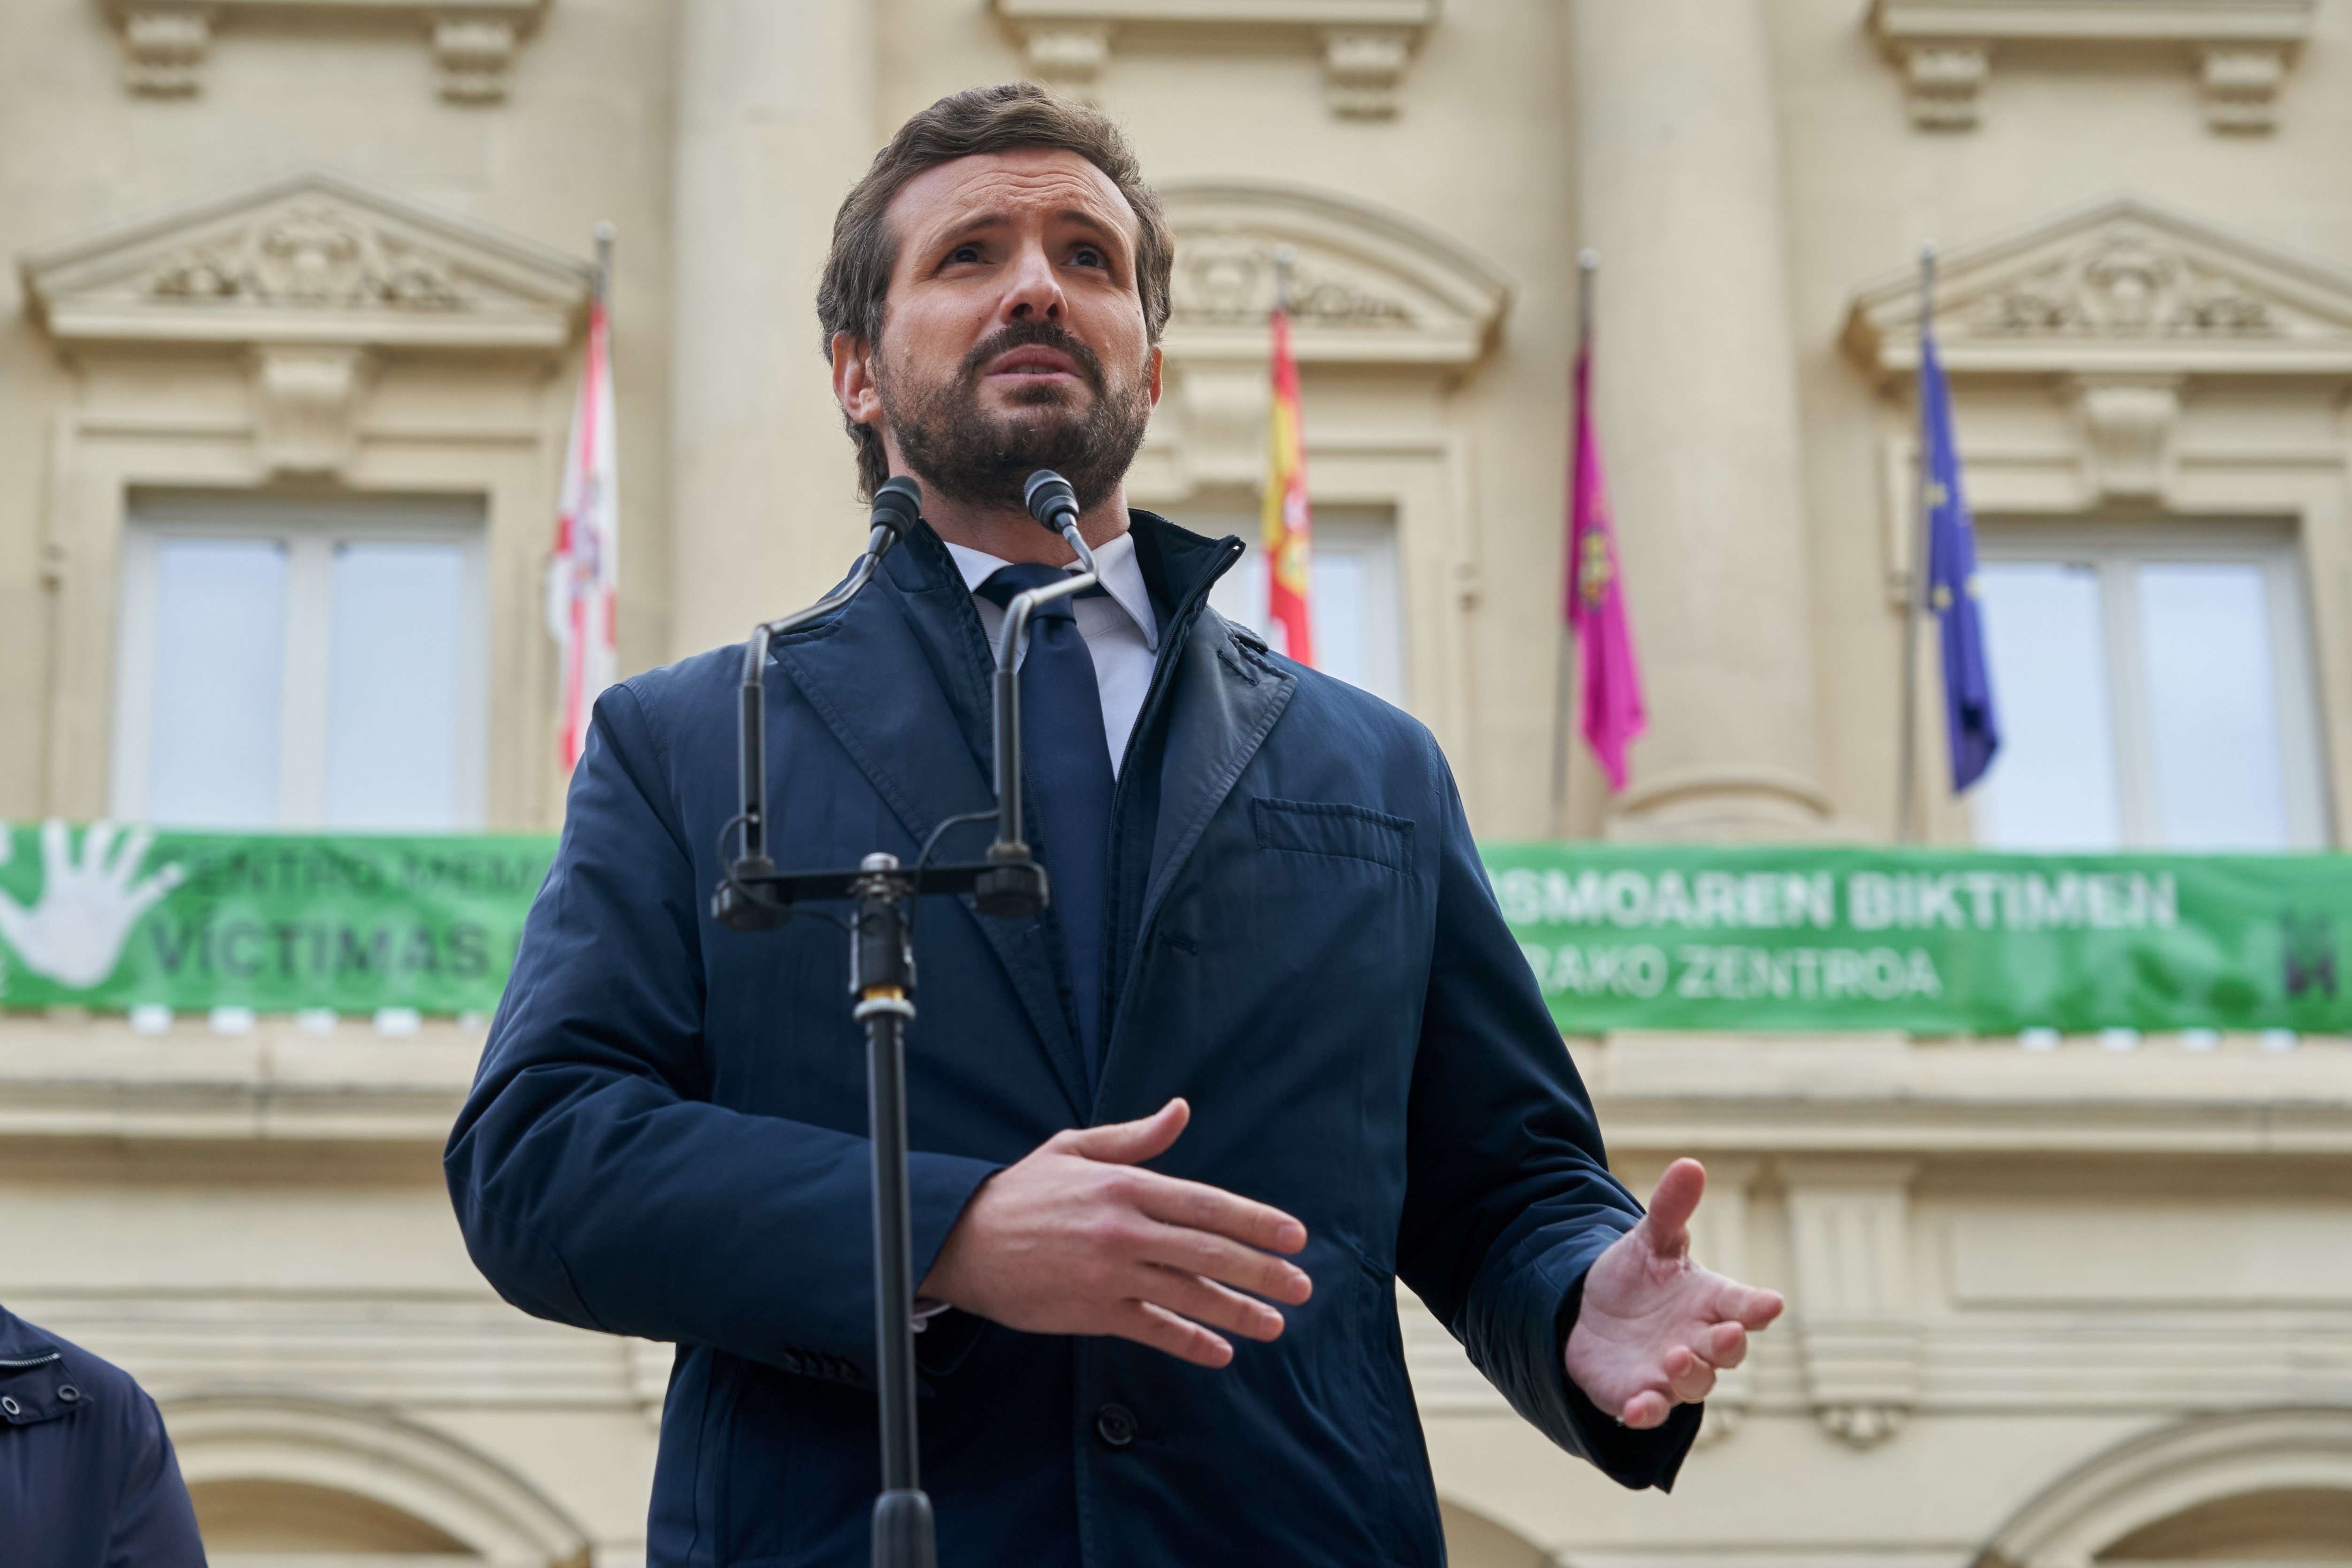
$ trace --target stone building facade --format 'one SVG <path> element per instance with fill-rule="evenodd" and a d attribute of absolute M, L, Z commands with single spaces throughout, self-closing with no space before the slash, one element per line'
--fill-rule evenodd
<path fill-rule="evenodd" d="M 318 597 L 378 545 L 438 562 L 435 678 L 469 716 L 434 826 L 541 829 L 561 819 L 553 662 L 538 603 L 597 220 L 614 222 L 625 669 L 723 643 L 831 583 L 861 533 L 810 305 L 835 204 L 890 126 L 947 90 L 1025 75 L 1104 105 L 1133 132 L 1180 238 L 1167 391 L 1135 479 L 1135 500 L 1203 530 L 1252 532 L 1265 431 L 1265 328 L 1276 247 L 1296 247 L 1307 457 L 1347 672 L 1431 724 L 1489 837 L 1883 841 L 1894 831 L 1921 241 L 1939 242 L 1939 326 L 1988 561 L 2059 596 L 2164 562 L 2252 574 L 2278 805 L 2259 847 L 2344 847 L 2352 814 L 2352 5 L 2344 0 L 11 0 L 0 23 L 0 819 L 161 816 L 174 693 L 168 615 L 173 542 L 272 540 L 288 675 L 272 821 L 327 822 L 336 783 L 331 696 L 298 678 L 336 643 Z M 1675 1495 L 1620 1495 L 1517 1423 L 1417 1303 L 1400 1307 L 1456 1562 L 1475 1568 L 2084 1568 L 2091 1563 L 2352 1561 L 2352 1048 L 2341 1040 L 2096 1041 L 1675 1034 L 1573 1040 L 1629 1181 L 1692 1152 L 1712 1170 L 1702 1255 L 1790 1293 L 1791 1317 L 1724 1388 Z M 400 1037 L 265 1017 L 241 1034 L 21 1013 L 0 1016 L 0 1301 L 129 1365 L 164 1403 L 219 1562 L 635 1563 L 667 1352 L 548 1326 L 500 1305 L 467 1264 L 440 1190 L 436 1153 L 481 1042 L 476 1023 L 436 1019 Z M 1621 797 L 1580 757 L 1558 806 L 1550 784 L 1568 382 L 1580 247 L 1600 251 L 1598 409 L 1653 720 Z M 2162 692 L 2110 626 L 2116 843 L 2166 843 Z M 2024 842 L 2051 802 L 1921 794 L 1937 842 Z"/>

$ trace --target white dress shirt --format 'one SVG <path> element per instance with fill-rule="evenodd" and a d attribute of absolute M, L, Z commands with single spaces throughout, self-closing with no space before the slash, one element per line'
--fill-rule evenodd
<path fill-rule="evenodd" d="M 1092 658 L 1100 696 L 1105 736 L 1115 777 L 1154 673 L 1158 636 L 1156 617 L 1129 534 L 1123 533 L 1093 551 L 1105 597 L 1079 597 L 1073 605 L 1077 626 Z M 982 584 L 1009 563 L 977 550 L 950 542 L 947 545 L 974 597 L 974 604 L 993 649 L 1004 616 L 1003 608 L 977 592 Z"/>

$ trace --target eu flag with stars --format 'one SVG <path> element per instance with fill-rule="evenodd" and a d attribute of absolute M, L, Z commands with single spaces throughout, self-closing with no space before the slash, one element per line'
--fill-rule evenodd
<path fill-rule="evenodd" d="M 1922 320 L 1919 389 L 1927 479 L 1925 500 L 1928 514 L 1927 605 L 1936 618 L 1940 637 L 1944 691 L 1954 793 L 1965 791 L 1980 778 L 1994 759 L 2000 739 L 1980 613 L 1974 528 L 1963 492 L 1952 424 L 1949 391 L 1928 321 Z"/>

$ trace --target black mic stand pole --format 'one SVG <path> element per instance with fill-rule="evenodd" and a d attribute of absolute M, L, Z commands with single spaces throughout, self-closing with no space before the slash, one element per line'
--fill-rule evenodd
<path fill-rule="evenodd" d="M 1018 595 L 1008 604 L 996 653 L 992 718 L 996 809 L 948 819 L 934 828 L 931 844 L 955 824 L 995 818 L 997 837 L 981 863 L 930 865 L 929 845 L 912 870 L 887 853 L 867 855 L 856 870 L 779 874 L 767 853 L 763 673 L 772 638 L 845 606 L 874 577 L 883 557 L 919 517 L 920 491 L 911 479 L 895 478 L 877 492 L 868 550 L 841 586 L 807 610 L 757 626 L 747 647 L 739 716 L 739 759 L 742 796 L 740 847 L 711 899 L 713 917 L 732 930 L 775 930 L 793 918 L 798 901 L 850 898 L 856 904 L 850 926 L 853 1014 L 866 1033 L 875 1258 L 877 1372 L 883 1485 L 872 1518 L 873 1568 L 936 1568 L 932 1506 L 920 1488 L 914 1328 L 904 1029 L 914 1017 L 915 973 L 906 901 L 921 895 L 971 893 L 980 913 L 1002 919 L 1034 914 L 1047 904 L 1046 877 L 1022 838 L 1019 696 L 1015 671 L 1029 620 L 1037 605 L 1097 584 L 1094 557 L 1079 533 L 1075 493 L 1059 475 L 1041 469 L 1025 481 L 1024 500 L 1034 518 L 1069 544 L 1082 570 L 1055 583 Z"/>

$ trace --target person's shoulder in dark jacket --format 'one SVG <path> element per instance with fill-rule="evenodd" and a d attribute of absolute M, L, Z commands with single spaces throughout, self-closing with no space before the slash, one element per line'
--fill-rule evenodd
<path fill-rule="evenodd" d="M 9 1543 L 5 1561 L 46 1568 L 202 1568 L 205 1561 L 190 1499 L 158 1408 L 130 1374 L 90 1352 L 0 1309 L 0 1536 Z"/>

